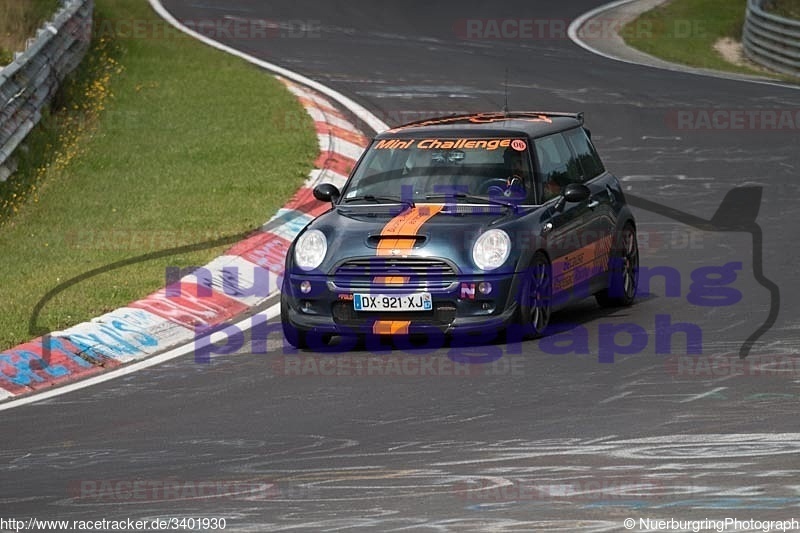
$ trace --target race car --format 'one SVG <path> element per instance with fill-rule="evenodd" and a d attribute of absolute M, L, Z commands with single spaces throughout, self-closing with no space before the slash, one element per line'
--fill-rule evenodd
<path fill-rule="evenodd" d="M 335 336 L 473 335 L 496 331 L 532 339 L 546 334 L 552 311 L 593 295 L 602 306 L 632 305 L 637 291 L 639 257 L 635 221 L 617 178 L 606 170 L 584 125 L 583 113 L 538 112 L 477 113 L 423 120 L 397 127 L 377 135 L 359 160 L 341 191 L 330 183 L 319 184 L 312 192 L 317 200 L 331 203 L 331 209 L 308 224 L 298 235 L 287 253 L 281 299 L 281 317 L 285 339 L 297 349 L 325 345 Z"/>

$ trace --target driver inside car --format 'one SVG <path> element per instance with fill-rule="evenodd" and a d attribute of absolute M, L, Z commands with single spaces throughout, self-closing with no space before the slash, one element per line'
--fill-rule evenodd
<path fill-rule="evenodd" d="M 522 200 L 526 197 L 525 184 L 525 179 L 527 172 L 524 157 L 524 152 L 519 151 L 512 148 L 508 148 L 503 152 L 504 169 L 502 178 L 505 182 L 504 187 L 499 184 L 489 186 L 487 190 L 488 196 L 498 196 L 509 197 Z"/>

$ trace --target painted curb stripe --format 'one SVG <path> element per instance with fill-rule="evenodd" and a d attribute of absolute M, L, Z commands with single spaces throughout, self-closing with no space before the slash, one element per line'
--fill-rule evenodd
<path fill-rule="evenodd" d="M 332 116 L 345 121 L 348 121 L 348 118 L 343 114 L 336 110 L 332 107 L 328 105 L 322 105 L 304 96 L 297 96 L 298 99 L 305 109 L 306 108 L 313 107 L 318 109 L 329 117 Z"/>
<path fill-rule="evenodd" d="M 271 232 L 263 232 L 246 240 L 230 249 L 227 253 L 229 255 L 238 255 L 263 268 L 267 268 L 280 275 L 283 275 L 285 257 L 292 242 Z"/>
<path fill-rule="evenodd" d="M 340 174 L 349 175 L 356 163 L 354 159 L 347 157 L 336 152 L 327 151 L 321 153 L 315 162 L 316 168 L 330 169 Z"/>
<path fill-rule="evenodd" d="M 131 303 L 129 307 L 143 309 L 172 322 L 191 329 L 216 325 L 245 311 L 247 306 L 214 290 L 210 295 L 199 296 L 200 286 L 184 281 L 169 287 L 169 295 L 166 288 L 162 289 L 141 300 Z"/>
<path fill-rule="evenodd" d="M 345 140 L 355 145 L 365 148 L 369 144 L 369 140 L 361 134 L 354 133 L 353 131 L 344 129 L 330 124 L 326 122 L 315 122 L 316 131 L 320 134 L 325 134 L 334 136 Z"/>
<path fill-rule="evenodd" d="M 55 397 L 84 388 L 132 374 L 137 371 L 157 365 L 186 355 L 194 351 L 195 344 L 189 343 L 142 360 L 110 370 L 95 376 L 91 376 L 76 383 L 68 383 L 58 388 L 38 392 L 34 395 L 13 399 L 0 404 L 0 411 L 8 410 Z M 279 315 L 279 304 L 275 304 L 266 310 L 241 320 L 233 324 L 241 331 L 249 331 L 257 322 L 262 323 Z"/>
<path fill-rule="evenodd" d="M 312 216 L 306 213 L 284 208 L 281 208 L 276 215 L 272 217 L 271 222 L 277 219 L 284 219 L 286 222 L 276 227 L 270 229 L 271 232 L 288 241 L 292 241 L 301 230 L 309 223 L 313 220 Z"/>
<path fill-rule="evenodd" d="M 330 100 L 311 90 L 284 77 L 277 76 L 277 79 L 283 83 L 295 96 L 302 98 L 306 102 L 311 102 L 308 105 L 304 104 L 305 107 L 323 107 L 335 110 L 334 106 L 330 101 Z"/>
<path fill-rule="evenodd" d="M 336 172 L 330 169 L 316 169 L 311 172 L 311 176 L 304 186 L 308 188 L 313 188 L 316 184 L 325 182 L 334 184 L 341 190 L 349 177 L 347 176 Z"/>
<path fill-rule="evenodd" d="M 288 209 L 295 209 L 307 203 L 312 202 L 313 207 L 305 212 L 314 217 L 316 217 L 330 210 L 331 206 L 330 202 L 321 202 L 315 199 L 313 195 L 313 188 L 303 187 L 298 192 L 285 207 Z"/>
<path fill-rule="evenodd" d="M 84 353 L 95 358 L 103 356 L 123 362 L 129 362 L 160 351 L 192 338 L 191 330 L 145 310 L 128 307 L 123 307 L 96 318 L 87 323 L 83 323 L 59 332 L 52 332 L 53 337 L 67 338 Z"/>
<path fill-rule="evenodd" d="M 270 269 L 261 267 L 238 255 L 223 255 L 216 258 L 191 274 L 182 278 L 182 282 L 187 281 L 220 293 L 249 307 L 255 306 L 262 302 L 279 289 L 278 275 Z"/>
<path fill-rule="evenodd" d="M 306 109 L 307 112 L 315 122 L 324 122 L 353 133 L 362 134 L 353 124 L 346 120 L 340 119 L 340 118 L 328 115 L 318 108 L 311 107 Z"/>
<path fill-rule="evenodd" d="M 356 162 L 364 151 L 363 147 L 350 142 L 335 136 L 330 135 L 318 134 L 318 140 L 321 152 L 336 152 Z"/>
<path fill-rule="evenodd" d="M 43 356 L 44 349 L 43 339 L 39 337 L 0 354 L 0 379 L 2 398 L 18 395 L 45 388 L 74 379 L 80 375 L 90 375 L 107 368 L 118 366 L 119 362 L 102 356 L 98 357 L 80 356 L 81 350 L 67 339 L 50 338 L 50 356 L 48 361 L 44 361 Z"/>
<path fill-rule="evenodd" d="M 323 160 L 330 168 L 316 168 L 312 170 L 306 183 L 311 186 L 299 189 L 294 196 L 271 220 L 288 215 L 299 216 L 267 232 L 261 232 L 233 246 L 225 256 L 218 257 L 203 267 L 211 275 L 210 284 L 205 272 L 202 281 L 195 275 L 184 276 L 180 283 L 169 291 L 164 288 L 113 312 L 52 334 L 50 364 L 43 361 L 41 339 L 37 339 L 0 353 L 0 400 L 70 381 L 136 360 L 193 338 L 195 330 L 219 324 L 266 300 L 268 294 L 278 290 L 286 253 L 294 237 L 312 218 L 328 209 L 330 204 L 313 201 L 312 186 L 323 181 L 342 187 L 354 162 L 352 155 L 360 156 L 361 148 L 357 143 L 366 143 L 366 138 L 338 113 L 322 112 L 318 107 L 306 108 L 309 115 L 336 122 L 315 122 L 315 128 L 330 135 L 317 139 L 330 150 L 321 151 L 317 161 Z M 328 102 L 305 91 L 301 91 L 308 102 L 316 104 Z M 251 289 L 256 293 L 248 296 L 242 289 Z M 255 287 L 257 275 L 262 287 Z"/>
<path fill-rule="evenodd" d="M 296 234 L 317 214 L 327 210 L 328 204 L 321 202 L 304 205 L 315 185 L 324 181 L 342 187 L 368 140 L 337 107 L 342 105 L 376 131 L 386 130 L 388 126 L 351 99 L 321 84 L 293 72 L 260 60 L 209 39 L 183 26 L 156 0 L 149 3 L 169 23 L 205 43 L 271 71 L 298 97 L 314 123 L 321 149 L 315 169 L 311 171 L 304 187 L 270 221 L 288 215 L 302 215 L 268 231 L 263 231 L 233 246 L 226 255 L 212 261 L 205 266 L 211 273 L 210 293 L 206 293 L 192 276 L 182 278 L 176 295 L 164 288 L 113 312 L 53 334 L 50 341 L 50 361 L 42 361 L 43 348 L 41 337 L 0 353 L 0 400 L 80 378 L 151 355 L 192 339 L 196 328 L 219 324 L 246 310 L 248 306 L 266 301 L 266 295 L 225 295 L 225 288 L 252 287 L 259 269 L 267 269 L 267 287 L 278 290 L 286 252 Z M 121 375 L 177 356 L 192 349 L 192 345 L 135 363 Z M 61 393 L 49 391 L 23 400 L 10 400 L 16 406 Z M 237 272 L 236 280 L 224 278 L 227 267 L 238 267 L 244 275 Z M 87 384 L 104 381 L 111 377 L 95 376 L 88 379 Z M 72 390 L 79 387 L 71 384 L 62 391 Z M 323 97 L 320 93 L 324 93 L 336 102 Z M 305 85 L 293 83 L 290 78 Z"/>

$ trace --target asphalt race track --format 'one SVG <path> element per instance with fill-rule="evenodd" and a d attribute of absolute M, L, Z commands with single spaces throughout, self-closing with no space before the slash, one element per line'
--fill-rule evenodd
<path fill-rule="evenodd" d="M 502 109 L 506 67 L 510 108 L 583 111 L 605 165 L 623 180 L 627 194 L 660 205 L 637 204 L 642 267 L 670 274 L 652 277 L 650 291 L 631 308 L 606 312 L 589 299 L 552 319 L 588 349 L 566 350 L 567 341 L 529 341 L 517 346 L 446 347 L 425 352 L 363 350 L 339 357 L 352 366 L 395 360 L 401 372 L 374 365 L 365 375 L 325 376 L 320 353 L 284 354 L 278 335 L 269 338 L 267 355 L 246 348 L 199 365 L 187 357 L 61 397 L 3 412 L 0 422 L 0 506 L 6 516 L 71 519 L 224 517 L 231 531 L 621 531 L 624 518 L 725 519 L 800 519 L 800 389 L 798 277 L 800 122 L 784 129 L 707 127 L 697 118 L 710 111 L 761 113 L 788 110 L 800 121 L 800 90 L 683 74 L 609 61 L 579 48 L 566 37 L 566 24 L 603 1 L 547 2 L 543 0 L 402 2 L 341 1 L 167 0 L 164 5 L 179 19 L 268 19 L 282 28 L 267 39 L 221 38 L 227 44 L 321 82 L 358 101 L 390 125 L 434 114 Z M 466 35 L 467 20 L 529 18 L 564 21 L 563 31 L 548 39 L 497 39 Z M 692 217 L 711 220 L 729 189 L 752 186 L 725 217 L 728 223 L 757 210 L 761 236 L 745 231 L 712 231 L 691 225 Z M 659 328 L 680 322 L 701 335 L 704 366 L 688 356 L 687 334 L 659 335 Z M 742 346 L 780 304 L 778 318 L 740 360 Z M 421 357 L 436 375 L 423 375 L 401 361 Z M 497 358 L 494 363 L 455 367 L 452 358 Z M 150 488 L 124 493 L 119 481 Z M 196 487 L 208 482 L 225 485 L 200 494 Z M 614 363 L 599 363 L 600 352 L 613 354 Z M 779 302 L 770 294 L 769 282 L 780 288 Z M 684 213 L 676 218 L 665 217 L 666 207 Z"/>

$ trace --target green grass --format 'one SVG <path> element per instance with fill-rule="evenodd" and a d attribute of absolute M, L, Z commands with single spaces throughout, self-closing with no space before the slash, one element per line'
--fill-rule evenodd
<path fill-rule="evenodd" d="M 764 8 L 768 11 L 787 18 L 800 19 L 800 0 L 771 0 L 765 4 Z"/>
<path fill-rule="evenodd" d="M 740 66 L 727 62 L 712 46 L 721 38 L 727 37 L 740 40 L 746 11 L 746 0 L 673 0 L 645 13 L 625 26 L 621 34 L 627 44 L 642 51 L 665 60 L 697 67 L 764 76 L 764 72 L 745 66 Z M 790 77 L 776 74 L 775 77 L 790 80 Z"/>
<path fill-rule="evenodd" d="M 0 66 L 12 62 L 14 51 L 23 51 L 27 39 L 34 36 L 36 31 L 44 21 L 50 19 L 58 9 L 59 0 L 0 0 Z"/>
<path fill-rule="evenodd" d="M 18 174 L 0 186 L 0 300 L 0 350 L 30 339 L 28 320 L 35 302 L 56 285 L 92 269 L 138 255 L 257 228 L 287 200 L 307 176 L 318 150 L 312 122 L 294 97 L 272 76 L 242 61 L 162 28 L 154 38 L 122 38 L 103 31 L 76 75 L 67 84 L 41 127 L 27 140 Z M 222 252 L 224 247 L 137 264 L 92 278 L 65 291 L 46 306 L 39 323 L 53 330 L 68 327 L 123 305 L 163 286 L 166 266 L 201 265 Z M 153 21 L 158 18 L 142 0 L 97 0 L 96 19 Z"/>

